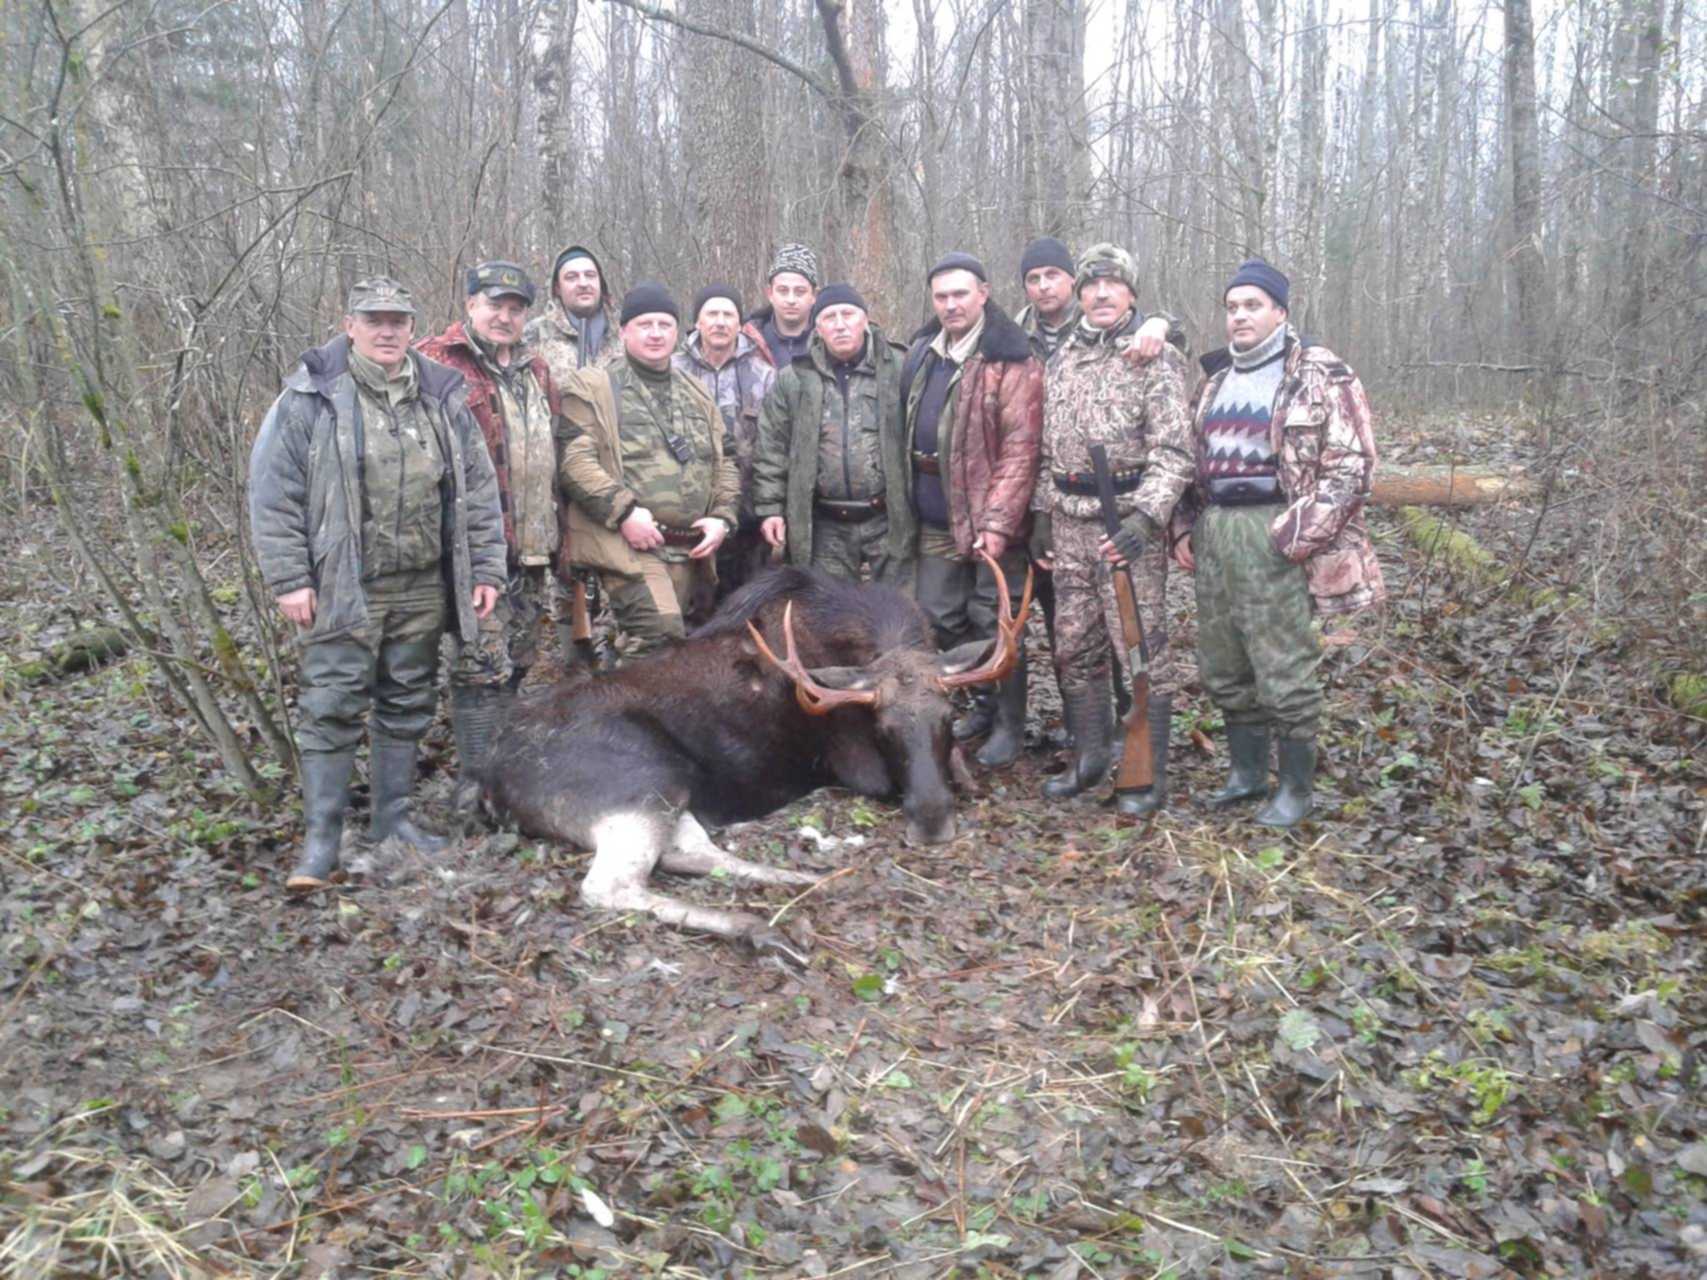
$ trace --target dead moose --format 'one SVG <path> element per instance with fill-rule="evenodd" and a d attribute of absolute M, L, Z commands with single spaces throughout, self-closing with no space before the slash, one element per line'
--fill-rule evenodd
<path fill-rule="evenodd" d="M 748 940 L 758 950 L 787 949 L 786 941 L 752 915 L 678 902 L 648 887 L 654 866 L 683 875 L 724 874 L 759 884 L 806 885 L 816 877 L 739 860 L 714 844 L 705 827 L 763 816 L 821 786 L 838 785 L 869 796 L 900 796 L 909 842 L 937 843 L 956 834 L 950 767 L 950 694 L 953 688 L 1000 680 L 1016 661 L 1030 602 L 1030 576 L 1017 618 L 996 568 L 1002 610 L 997 637 L 936 653 L 925 617 L 914 602 L 893 588 L 853 584 L 793 567 L 768 572 L 732 596 L 714 618 L 681 644 L 608 675 L 567 681 L 519 701 L 484 770 L 489 801 L 528 835 L 574 843 L 595 853 L 581 888 L 584 901 L 597 908 L 647 912 L 668 923 Z"/>

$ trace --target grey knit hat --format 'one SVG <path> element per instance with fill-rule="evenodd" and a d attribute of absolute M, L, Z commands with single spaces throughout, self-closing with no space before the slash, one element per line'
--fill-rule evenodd
<path fill-rule="evenodd" d="M 767 276 L 767 283 L 781 273 L 795 273 L 804 277 L 814 289 L 822 282 L 817 254 L 809 246 L 799 243 L 789 243 L 781 246 L 776 253 Z"/>

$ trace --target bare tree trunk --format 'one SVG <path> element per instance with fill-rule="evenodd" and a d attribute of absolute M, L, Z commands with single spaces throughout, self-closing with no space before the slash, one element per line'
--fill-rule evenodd
<path fill-rule="evenodd" d="M 729 43 L 699 39 L 687 45 L 683 83 L 682 145 L 691 183 L 695 227 L 701 239 L 700 259 L 706 279 L 736 283 L 754 297 L 766 267 L 771 220 L 769 206 L 770 183 L 755 182 L 753 175 L 765 172 L 765 139 L 760 123 L 759 85 L 751 70 L 751 57 Z M 751 37 L 756 33 L 753 0 L 697 0 L 696 13 L 723 30 Z"/>
<path fill-rule="evenodd" d="M 1545 298 L 1546 276 L 1540 245 L 1540 184 L 1533 31 L 1529 0 L 1505 0 L 1504 64 L 1509 164 L 1511 170 L 1513 243 L 1510 261 L 1517 325 L 1518 355 L 1528 362 L 1542 359 L 1542 325 L 1552 308 Z"/>
<path fill-rule="evenodd" d="M 1051 235 L 1077 246 L 1085 230 L 1084 211 L 1090 192 L 1090 155 L 1087 135 L 1084 68 L 1085 12 L 1081 0 L 1026 0 L 1022 16 L 1025 51 L 1022 100 L 1024 220 L 1030 236 Z"/>
<path fill-rule="evenodd" d="M 541 193 L 544 216 L 547 252 L 555 252 L 569 233 L 567 200 L 574 184 L 576 151 L 574 144 L 570 104 L 574 85 L 574 38 L 579 11 L 579 0 L 549 0 L 540 16 L 545 40 L 534 71 L 533 86 L 537 101 L 537 122 Z"/>

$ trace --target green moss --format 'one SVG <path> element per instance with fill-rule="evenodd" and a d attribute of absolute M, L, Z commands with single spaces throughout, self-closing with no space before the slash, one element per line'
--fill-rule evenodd
<path fill-rule="evenodd" d="M 1497 573 L 1497 563 L 1494 556 L 1470 535 L 1420 507 L 1405 507 L 1400 510 L 1400 519 L 1409 537 L 1423 551 L 1442 560 L 1452 569 L 1479 579 L 1492 579 Z"/>
<path fill-rule="evenodd" d="M 1672 705 L 1684 714 L 1699 718 L 1707 718 L 1707 674 L 1678 672 L 1670 675 L 1666 682 L 1668 698 Z"/>

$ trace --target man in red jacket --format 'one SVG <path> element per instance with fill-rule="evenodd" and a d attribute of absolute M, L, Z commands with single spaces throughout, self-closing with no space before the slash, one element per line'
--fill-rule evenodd
<path fill-rule="evenodd" d="M 496 608 L 481 623 L 475 644 L 459 644 L 451 673 L 451 715 L 461 767 L 454 802 L 469 808 L 478 797 L 478 772 L 501 719 L 505 703 L 536 659 L 541 625 L 550 614 L 551 576 L 560 565 L 566 515 L 557 480 L 560 448 L 558 396 L 545 360 L 522 346 L 523 329 L 536 292 L 525 271 L 515 263 L 497 260 L 482 263 L 467 273 L 466 319 L 417 344 L 423 354 L 460 372 L 466 381 L 469 407 L 482 432 L 496 473 L 507 549 L 508 582 Z"/>
<path fill-rule="evenodd" d="M 940 648 L 995 634 L 997 607 L 995 577 L 977 553 L 985 552 L 999 561 L 1015 604 L 1024 584 L 1029 507 L 1038 472 L 1042 426 L 1043 369 L 1023 332 L 991 299 L 983 264 L 969 253 L 949 253 L 932 268 L 927 281 L 936 318 L 916 334 L 902 370 L 901 395 L 911 453 L 911 495 L 920 526 L 915 596 L 933 624 Z M 990 735 L 975 758 L 991 768 L 1012 763 L 1023 744 L 1027 671 L 1023 649 L 1018 666 L 994 692 L 982 686 L 969 714 L 955 723 L 956 738 Z"/>

